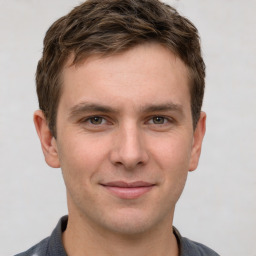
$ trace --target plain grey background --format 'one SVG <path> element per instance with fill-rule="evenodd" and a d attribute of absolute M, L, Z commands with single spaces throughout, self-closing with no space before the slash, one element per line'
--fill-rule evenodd
<path fill-rule="evenodd" d="M 206 93 L 203 109 L 208 114 L 206 135 L 200 164 L 197 170 L 189 175 L 186 188 L 177 206 L 174 224 L 184 236 L 206 244 L 225 256 L 256 256 L 256 169 L 255 165 L 256 153 L 256 27 L 256 0 L 243 1 L 239 0 L 174 0 L 165 2 L 172 4 L 198 27 L 202 40 L 203 55 L 207 66 Z M 37 62 L 41 55 L 43 38 L 47 29 L 56 19 L 65 14 L 81 1 L 73 0 L 0 0 L 0 255 L 12 255 L 28 248 L 50 234 L 60 217 L 67 213 L 64 186 L 60 170 L 52 169 L 45 164 L 38 139 L 32 121 L 33 112 L 37 107 L 34 77 Z"/>

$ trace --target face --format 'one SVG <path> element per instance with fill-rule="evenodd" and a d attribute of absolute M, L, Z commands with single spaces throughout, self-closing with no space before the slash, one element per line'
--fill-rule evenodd
<path fill-rule="evenodd" d="M 48 152 L 44 152 L 48 164 L 54 167 L 61 167 L 67 190 L 69 212 L 70 218 L 77 215 L 86 223 L 100 229 L 126 234 L 132 234 L 146 232 L 162 225 L 170 225 L 176 203 L 183 189 L 188 171 L 195 169 L 199 158 L 204 129 L 205 116 L 202 114 L 196 130 L 193 130 L 191 111 L 187 69 L 183 62 L 168 50 L 157 44 L 144 44 L 118 55 L 103 58 L 95 56 L 89 58 L 84 62 L 78 65 L 67 64 L 63 71 L 63 92 L 60 100 L 57 117 L 57 139 L 51 138 L 49 145 Z"/>

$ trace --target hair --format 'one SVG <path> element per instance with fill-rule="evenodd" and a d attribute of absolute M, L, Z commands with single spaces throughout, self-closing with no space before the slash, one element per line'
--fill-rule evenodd
<path fill-rule="evenodd" d="M 205 65 L 201 55 L 200 40 L 196 27 L 186 18 L 182 16 L 172 7 L 158 0 L 89 0 L 74 8 L 68 15 L 62 17 L 52 24 L 45 35 L 43 52 L 42 57 L 38 63 L 36 74 L 37 96 L 38 94 L 39 106 L 45 116 L 52 134 L 56 137 L 56 119 L 58 106 L 62 91 L 61 76 L 63 68 L 70 56 L 74 56 L 72 64 L 76 64 L 94 54 L 98 54 L 102 56 L 112 55 L 126 51 L 137 45 L 149 42 L 155 42 L 160 44 L 167 48 L 182 60 L 188 68 L 189 78 L 189 86 L 191 102 L 191 110 L 193 122 L 193 127 L 195 128 L 199 119 L 200 115 L 204 92 L 205 78 Z"/>

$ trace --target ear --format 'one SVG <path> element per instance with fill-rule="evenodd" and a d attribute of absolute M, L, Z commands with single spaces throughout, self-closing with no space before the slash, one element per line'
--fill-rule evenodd
<path fill-rule="evenodd" d="M 193 171 L 197 168 L 201 152 L 202 144 L 203 139 L 205 134 L 206 128 L 206 114 L 205 112 L 201 112 L 200 117 L 195 130 L 194 133 L 193 138 L 192 153 L 191 151 L 190 166 L 189 171 Z"/>
<path fill-rule="evenodd" d="M 34 114 L 33 120 L 34 120 L 35 127 L 40 140 L 46 163 L 50 166 L 54 168 L 59 168 L 60 164 L 58 155 L 56 139 L 53 136 L 49 128 L 48 123 L 43 112 L 41 110 L 37 110 Z"/>

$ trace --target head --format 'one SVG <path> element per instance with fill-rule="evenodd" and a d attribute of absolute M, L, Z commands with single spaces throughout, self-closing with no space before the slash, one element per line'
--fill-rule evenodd
<path fill-rule="evenodd" d="M 175 9 L 157 0 L 143 0 L 139 1 L 133 0 L 89 0 L 75 8 L 67 15 L 62 17 L 53 24 L 47 32 L 44 41 L 44 46 L 43 55 L 38 64 L 36 75 L 37 92 L 39 101 L 39 106 L 46 118 L 53 136 L 57 137 L 56 126 L 56 120 L 59 102 L 62 94 L 62 69 L 72 55 L 72 65 L 78 64 L 90 56 L 94 55 L 109 56 L 124 52 L 138 45 L 153 42 L 160 44 L 170 51 L 183 61 L 188 70 L 191 111 L 194 129 L 196 126 L 200 115 L 204 92 L 205 66 L 201 54 L 199 38 L 196 27 L 187 19 L 179 15 Z"/>
<path fill-rule="evenodd" d="M 141 234 L 149 231 L 169 228 L 173 216 L 175 205 L 183 189 L 188 172 L 196 169 L 199 158 L 205 129 L 205 114 L 200 112 L 204 88 L 204 64 L 201 57 L 199 40 L 196 28 L 186 19 L 182 17 L 172 8 L 156 0 L 89 0 L 53 24 L 46 34 L 43 56 L 38 65 L 37 76 L 37 87 L 41 111 L 35 113 L 34 120 L 40 138 L 46 161 L 52 167 L 61 167 L 67 190 L 67 194 L 70 225 L 90 225 L 92 229 L 113 234 Z"/>

